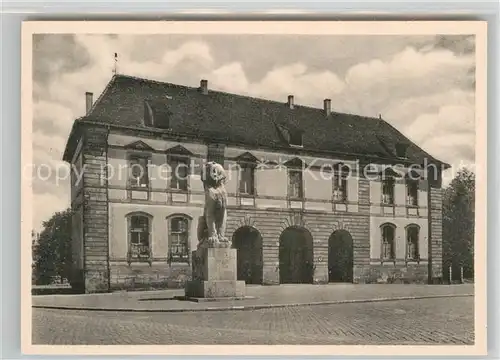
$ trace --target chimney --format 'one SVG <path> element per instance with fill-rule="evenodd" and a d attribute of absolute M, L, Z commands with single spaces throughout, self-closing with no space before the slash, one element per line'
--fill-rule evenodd
<path fill-rule="evenodd" d="M 288 105 L 290 109 L 293 109 L 294 107 L 294 96 L 292 95 L 288 95 Z"/>
<path fill-rule="evenodd" d="M 93 93 L 89 92 L 87 92 L 85 93 L 86 97 L 86 112 L 87 116 L 89 114 L 93 104 Z"/>
<path fill-rule="evenodd" d="M 202 94 L 207 95 L 208 93 L 208 81 L 204 79 L 203 78 L 200 82 L 200 89 L 202 93 Z"/>
<path fill-rule="evenodd" d="M 331 99 L 324 99 L 324 111 L 327 116 L 330 115 L 331 111 Z"/>

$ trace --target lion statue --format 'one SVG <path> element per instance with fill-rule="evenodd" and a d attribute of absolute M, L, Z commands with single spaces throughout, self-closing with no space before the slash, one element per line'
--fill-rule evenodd
<path fill-rule="evenodd" d="M 203 216 L 199 218 L 198 231 L 198 248 L 205 247 L 228 247 L 228 241 L 225 236 L 227 213 L 227 193 L 225 187 L 226 177 L 226 173 L 222 165 L 212 161 L 204 165 L 201 175 L 205 194 L 205 203 Z"/>

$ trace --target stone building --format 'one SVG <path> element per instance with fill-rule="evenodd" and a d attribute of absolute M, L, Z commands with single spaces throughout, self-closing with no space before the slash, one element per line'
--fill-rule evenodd
<path fill-rule="evenodd" d="M 130 287 L 179 287 L 190 277 L 190 253 L 197 245 L 196 231 L 198 219 L 203 213 L 204 194 L 199 172 L 202 162 L 212 159 L 224 165 L 228 174 L 226 187 L 229 195 L 227 235 L 238 250 L 238 278 L 256 284 L 351 282 L 358 283 L 417 282 L 436 282 L 442 277 L 442 205 L 441 171 L 449 167 L 425 152 L 382 119 L 334 112 L 329 99 L 316 108 L 296 105 L 292 94 L 283 103 L 211 90 L 206 80 L 201 80 L 199 87 L 190 87 L 115 74 L 95 103 L 90 92 L 86 94 L 87 113 L 75 120 L 65 149 L 64 160 L 72 165 L 71 206 L 74 212 L 72 241 L 74 265 L 73 286 L 90 293 Z"/>

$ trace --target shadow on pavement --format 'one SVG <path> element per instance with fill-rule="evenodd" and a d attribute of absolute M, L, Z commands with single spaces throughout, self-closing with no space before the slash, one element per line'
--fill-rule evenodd
<path fill-rule="evenodd" d="M 31 293 L 33 296 L 40 295 L 69 295 L 82 294 L 82 292 L 71 288 L 72 287 L 35 287 L 37 288 L 32 288 Z"/>
<path fill-rule="evenodd" d="M 152 298 L 142 298 L 137 300 L 141 302 L 144 301 L 163 301 L 180 300 L 184 300 L 179 298 L 181 297 L 177 297 L 173 296 L 175 297 L 168 297 L 160 298 L 162 297 Z"/>

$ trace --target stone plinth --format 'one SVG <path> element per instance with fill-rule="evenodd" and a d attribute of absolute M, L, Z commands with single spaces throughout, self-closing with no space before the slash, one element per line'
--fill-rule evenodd
<path fill-rule="evenodd" d="M 228 248 L 205 248 L 198 251 L 193 252 L 192 272 L 193 276 L 193 280 L 187 282 L 185 290 L 186 297 L 191 298 L 208 298 L 212 299 L 237 298 L 245 298 L 245 281 L 237 281 L 237 254 L 236 249 Z"/>

